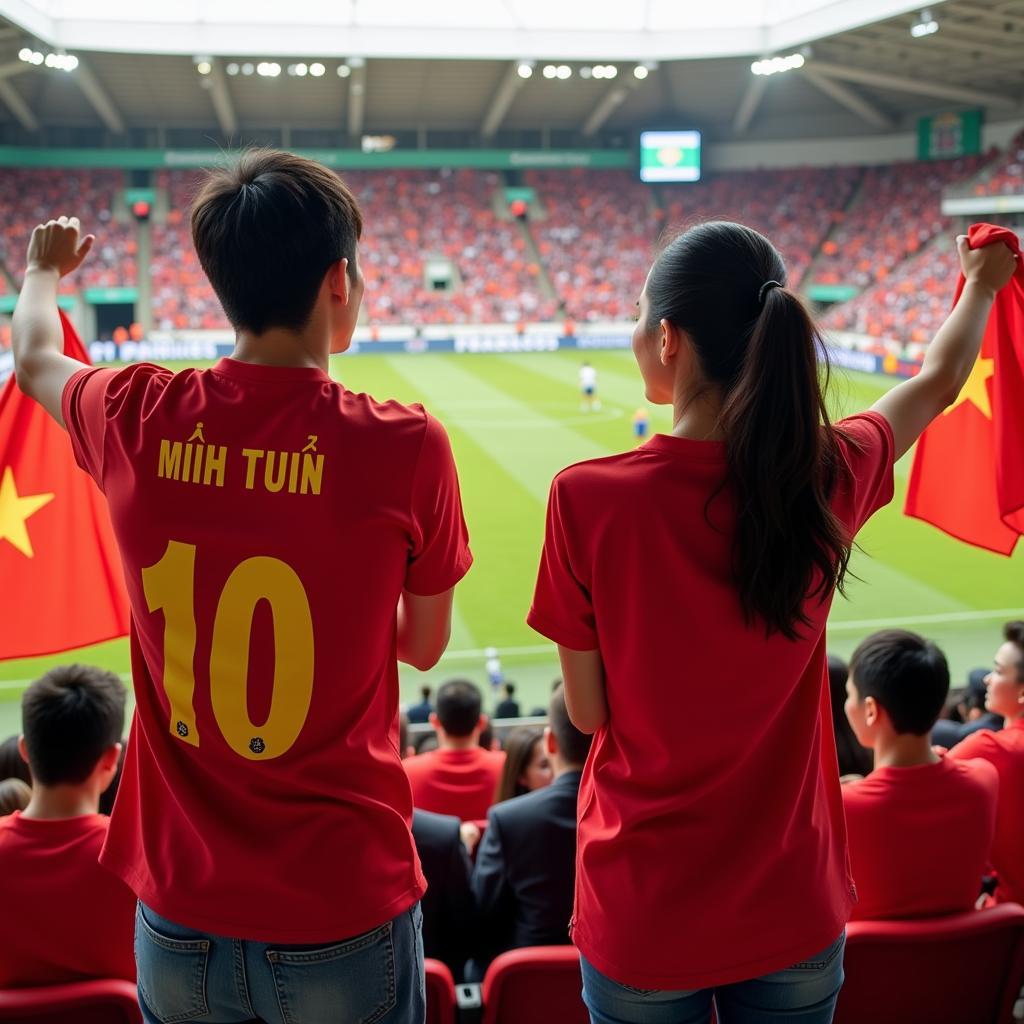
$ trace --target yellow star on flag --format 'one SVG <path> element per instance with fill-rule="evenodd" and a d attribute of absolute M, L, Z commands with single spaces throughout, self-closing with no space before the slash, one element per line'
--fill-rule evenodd
<path fill-rule="evenodd" d="M 990 358 L 978 358 L 958 397 L 945 411 L 947 415 L 964 403 L 971 402 L 988 419 L 992 419 L 992 412 L 987 383 L 994 373 L 994 360 Z"/>
<path fill-rule="evenodd" d="M 55 498 L 53 493 L 41 494 L 21 497 L 17 492 L 12 468 L 8 466 L 4 470 L 0 485 L 0 540 L 6 540 L 28 558 L 35 557 L 26 525 L 28 518 Z"/>

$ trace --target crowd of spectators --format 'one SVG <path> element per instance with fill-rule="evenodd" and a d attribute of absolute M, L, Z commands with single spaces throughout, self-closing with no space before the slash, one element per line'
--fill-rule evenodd
<path fill-rule="evenodd" d="M 1024 191 L 1024 130 L 1011 139 L 1005 152 L 988 167 L 984 171 L 973 184 L 971 191 L 977 196 L 1022 195 Z"/>
<path fill-rule="evenodd" d="M 901 630 L 882 631 L 863 640 L 848 664 L 830 656 L 829 677 L 853 873 L 858 888 L 857 919 L 921 918 L 1024 899 L 1024 820 L 1020 798 L 1024 781 L 1024 621 L 1007 623 L 991 669 L 972 672 L 967 687 L 950 697 L 950 675 L 944 655 L 933 642 Z M 417 755 L 402 712 L 399 743 L 414 799 L 413 834 L 429 887 L 423 901 L 425 954 L 446 962 L 458 979 L 479 980 L 492 958 L 512 948 L 566 943 L 574 888 L 577 797 L 592 738 L 571 725 L 561 682 L 555 682 L 543 727 L 515 725 L 501 748 L 494 738 L 479 687 L 467 680 L 450 680 L 405 710 L 424 710 L 438 738 L 438 749 Z M 131 950 L 135 900 L 125 885 L 96 864 L 117 785 L 126 692 L 117 677 L 96 668 L 69 666 L 52 670 L 28 688 L 23 698 L 23 735 L 0 743 L 0 903 L 34 925 L 0 939 L 0 987 L 23 987 L 93 976 L 135 978 Z"/>
<path fill-rule="evenodd" d="M 975 173 L 986 158 L 975 156 L 947 160 L 902 162 L 869 168 L 865 171 L 857 198 L 848 210 L 839 214 L 836 228 L 822 246 L 813 277 L 814 284 L 845 284 L 864 288 L 886 279 L 907 259 L 918 253 L 939 233 L 949 233 L 953 221 L 941 214 L 942 191 L 951 184 Z"/>

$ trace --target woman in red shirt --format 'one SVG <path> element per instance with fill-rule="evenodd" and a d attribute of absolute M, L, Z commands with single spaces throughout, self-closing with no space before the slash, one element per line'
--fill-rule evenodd
<path fill-rule="evenodd" d="M 842 977 L 843 930 L 856 896 L 849 871 L 826 672 L 824 630 L 833 592 L 842 589 L 854 536 L 871 514 L 893 497 L 893 464 L 958 393 L 975 362 L 995 291 L 1009 279 L 1015 259 L 1004 244 L 973 252 L 958 239 L 967 285 L 955 310 L 933 341 L 920 375 L 894 388 L 868 412 L 830 426 L 818 370 L 822 342 L 798 297 L 786 289 L 784 262 L 766 237 L 734 223 L 706 223 L 679 235 L 657 256 L 640 299 L 633 348 L 650 402 L 673 405 L 674 428 L 630 452 L 573 465 L 555 477 L 550 494 L 545 545 L 529 623 L 559 645 L 570 715 L 577 728 L 596 735 L 580 791 L 576 900 L 571 934 L 583 957 L 584 997 L 596 1024 L 708 1021 L 713 997 L 722 1024 L 798 1019 L 804 1024 L 830 1022 Z M 719 692 L 707 715 L 693 714 L 711 679 Z"/>

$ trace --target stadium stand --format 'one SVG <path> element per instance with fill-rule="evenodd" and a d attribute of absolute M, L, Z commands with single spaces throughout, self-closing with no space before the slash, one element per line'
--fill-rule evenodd
<path fill-rule="evenodd" d="M 983 172 L 973 184 L 972 190 L 974 195 L 981 196 L 1018 195 L 1024 193 L 1024 130 L 1014 137 L 1008 145 L 1005 153 Z"/>

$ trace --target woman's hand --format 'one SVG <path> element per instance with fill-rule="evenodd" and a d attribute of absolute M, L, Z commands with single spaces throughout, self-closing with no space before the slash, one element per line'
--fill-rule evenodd
<path fill-rule="evenodd" d="M 93 246 L 96 237 L 90 234 L 80 241 L 80 223 L 78 218 L 64 216 L 35 227 L 29 243 L 26 268 L 30 271 L 56 271 L 61 278 L 79 267 Z"/>

